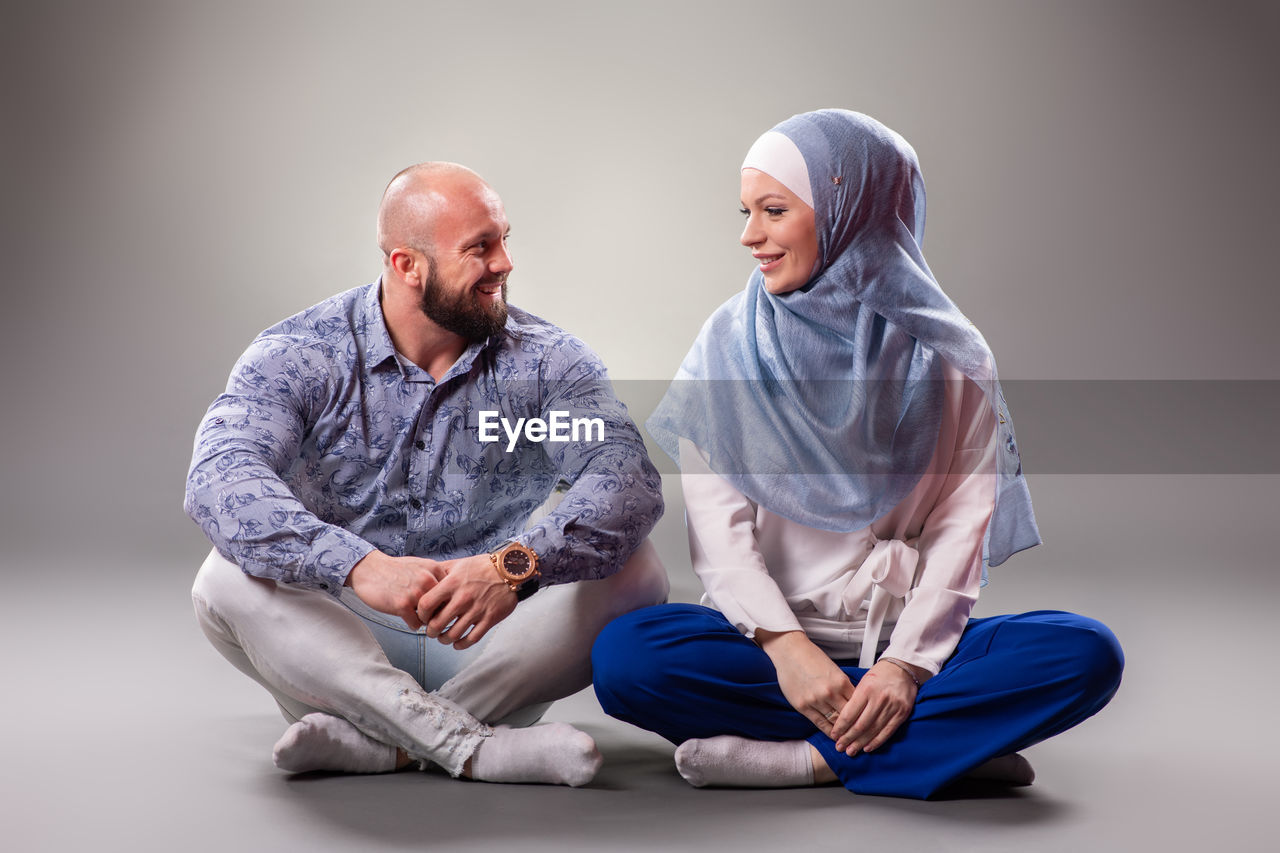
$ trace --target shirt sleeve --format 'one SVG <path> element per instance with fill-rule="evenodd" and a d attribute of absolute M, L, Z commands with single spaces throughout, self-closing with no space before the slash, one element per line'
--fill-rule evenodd
<path fill-rule="evenodd" d="M 220 553 L 251 575 L 339 594 L 349 570 L 374 547 L 346 529 L 322 521 L 298 500 L 281 477 L 297 459 L 309 422 L 308 410 L 330 378 L 322 357 L 278 340 L 258 338 L 235 364 L 225 392 L 212 403 L 197 431 L 184 504 L 187 514 L 201 527 Z"/>
<path fill-rule="evenodd" d="M 920 565 L 917 574 L 917 583 L 891 634 L 890 643 L 883 655 L 907 662 L 936 674 L 955 648 L 977 600 L 981 581 L 984 536 L 994 508 L 996 480 L 996 426 L 994 413 L 983 392 L 974 383 L 964 379 L 954 450 L 936 502 L 926 517 L 917 545 Z"/>
<path fill-rule="evenodd" d="M 779 587 L 769 574 L 755 539 L 756 505 L 723 478 L 713 472 L 696 446 L 684 438 L 679 441 L 681 482 L 685 500 L 692 566 L 715 606 L 746 636 L 753 638 L 757 629 L 782 632 L 802 629 Z"/>
<path fill-rule="evenodd" d="M 517 538 L 537 553 L 544 582 L 555 584 L 606 577 L 618 571 L 654 528 L 664 509 L 660 476 L 650 459 L 643 441 L 624 404 L 617 399 L 601 360 L 581 342 L 571 337 L 553 350 L 541 379 L 541 417 L 553 426 L 558 423 L 569 432 L 569 441 L 546 441 L 541 444 L 563 480 L 571 485 L 555 509 Z"/>

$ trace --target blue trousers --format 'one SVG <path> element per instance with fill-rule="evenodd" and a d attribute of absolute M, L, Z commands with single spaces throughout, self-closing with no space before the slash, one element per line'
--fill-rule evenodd
<path fill-rule="evenodd" d="M 806 718 L 792 708 L 780 690 L 772 660 L 714 609 L 688 604 L 667 604 L 636 610 L 610 623 L 595 640 L 592 657 L 595 691 L 604 710 L 613 717 L 657 733 L 678 744 L 688 739 L 729 734 L 751 739 L 777 741 L 805 739 L 815 747 L 848 790 L 852 792 L 928 799 L 988 759 L 1020 750 L 1077 725 L 1104 707 L 1119 687 L 1124 657 L 1116 637 L 1102 623 L 1070 613 L 1043 611 L 970 620 L 954 652 L 938 674 L 921 685 L 912 714 L 887 742 L 871 753 L 846 756 Z M 836 661 L 855 684 L 867 671 Z"/>

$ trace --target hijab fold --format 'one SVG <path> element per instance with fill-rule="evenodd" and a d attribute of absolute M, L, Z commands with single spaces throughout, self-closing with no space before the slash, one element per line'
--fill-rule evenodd
<path fill-rule="evenodd" d="M 823 110 L 791 117 L 771 130 L 790 139 L 803 156 L 814 206 L 820 257 L 816 273 L 802 289 L 781 295 L 770 294 L 757 267 L 745 287 L 708 318 L 662 401 L 646 424 L 661 447 L 679 462 L 678 439 L 688 438 L 707 456 L 710 467 L 754 502 L 798 523 L 827 530 L 852 531 L 867 527 L 906 498 L 927 469 L 937 441 L 943 399 L 942 358 L 982 388 L 995 413 L 998 426 L 996 505 L 986 538 L 986 558 L 991 566 L 1040 541 L 1009 415 L 989 345 L 938 286 L 921 252 L 925 218 L 925 191 L 915 152 L 901 136 L 868 116 L 844 110 Z"/>

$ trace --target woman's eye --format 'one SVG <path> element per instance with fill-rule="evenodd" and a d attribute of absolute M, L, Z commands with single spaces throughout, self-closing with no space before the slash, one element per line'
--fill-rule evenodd
<path fill-rule="evenodd" d="M 783 214 L 786 210 L 785 208 L 773 207 L 768 207 L 764 209 L 766 213 L 771 216 L 778 216 Z"/>
<path fill-rule="evenodd" d="M 744 207 L 743 207 L 739 209 L 739 211 L 743 216 L 749 216 L 750 214 L 749 210 Z"/>

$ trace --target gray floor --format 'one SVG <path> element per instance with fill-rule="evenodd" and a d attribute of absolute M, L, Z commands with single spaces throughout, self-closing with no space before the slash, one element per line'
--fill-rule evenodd
<path fill-rule="evenodd" d="M 605 718 L 588 691 L 557 704 L 550 716 L 573 722 L 595 735 L 607 759 L 600 777 L 587 789 L 474 784 L 418 772 L 376 777 L 287 777 L 272 768 L 268 752 L 283 726 L 264 693 L 225 664 L 204 642 L 191 618 L 186 589 L 202 554 L 194 550 L 187 565 L 63 562 L 9 560 L 3 632 L 7 681 L 0 813 L 7 850 L 148 850 L 545 849 L 777 849 L 799 844 L 894 850 L 1275 850 L 1272 806 L 1278 739 L 1272 723 L 1277 576 L 1269 539 L 1276 522 L 1279 477 L 1058 477 L 1032 481 L 1047 544 L 996 570 L 978 613 L 1051 607 L 1084 611 L 1113 625 L 1129 658 L 1124 685 L 1110 708 L 1072 732 L 1027 751 L 1040 776 L 1033 787 L 1012 792 L 968 791 L 965 797 L 934 803 L 853 796 L 840 789 L 769 791 L 693 790 L 675 774 L 666 742 Z M 678 503 L 663 522 L 658 541 L 672 568 L 678 599 L 691 600 L 696 589 L 681 548 Z"/>

